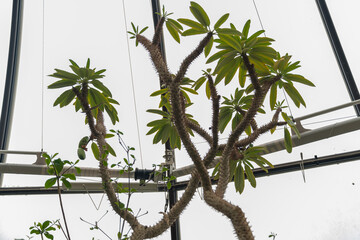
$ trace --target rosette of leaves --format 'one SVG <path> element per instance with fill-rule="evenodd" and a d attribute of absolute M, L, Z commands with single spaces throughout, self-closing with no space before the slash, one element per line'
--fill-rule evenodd
<path fill-rule="evenodd" d="M 233 131 L 238 124 L 243 120 L 243 115 L 250 107 L 252 103 L 254 96 L 245 94 L 245 90 L 240 90 L 236 87 L 234 95 L 231 95 L 230 98 L 224 97 L 224 101 L 222 102 L 222 106 L 220 107 L 219 120 L 219 129 L 220 133 L 223 133 L 227 125 L 231 120 L 231 127 Z M 247 135 L 251 135 L 251 128 L 250 124 L 246 127 L 245 131 Z M 265 111 L 260 107 L 258 110 L 259 113 L 265 113 Z"/>
<path fill-rule="evenodd" d="M 52 156 L 48 155 L 47 153 L 43 153 L 43 156 L 48 167 L 47 171 L 50 175 L 54 175 L 56 176 L 49 179 L 45 182 L 45 188 L 49 188 L 51 187 L 60 181 L 64 184 L 66 188 L 70 189 L 72 184 L 68 181 L 71 180 L 76 180 L 76 178 L 75 174 L 71 173 L 67 173 L 68 170 L 73 167 L 76 169 L 77 173 L 81 172 L 80 168 L 79 168 L 75 166 L 79 161 L 78 159 L 75 163 L 67 160 L 62 160 L 59 158 L 54 158 L 59 154 L 57 153 Z M 69 166 L 65 171 L 64 169 L 65 165 L 69 165 Z"/>
<path fill-rule="evenodd" d="M 153 113 L 161 116 L 162 119 L 155 120 L 147 124 L 147 126 L 152 128 L 147 132 L 147 136 L 156 133 L 153 139 L 153 143 L 155 144 L 161 141 L 164 145 L 168 140 L 172 149 L 176 148 L 181 149 L 181 141 L 174 124 L 172 120 L 172 108 L 169 99 L 170 97 L 168 88 L 165 87 L 152 93 L 150 96 L 154 97 L 159 95 L 161 98 L 159 105 L 159 108 L 163 108 L 162 110 L 156 109 L 148 109 L 147 112 Z M 192 105 L 191 99 L 188 94 L 189 93 L 197 95 L 197 91 L 187 86 L 191 86 L 194 81 L 186 77 L 181 81 L 180 91 L 184 99 L 184 107 L 186 108 Z M 186 117 L 191 121 L 197 124 L 192 115 L 185 113 Z M 192 130 L 188 128 L 188 132 L 193 136 Z"/>
<path fill-rule="evenodd" d="M 250 61 L 254 66 L 258 76 L 261 76 L 269 74 L 269 70 L 267 69 L 266 64 L 272 65 L 276 56 L 276 51 L 272 48 L 270 46 L 273 39 L 259 36 L 265 31 L 261 30 L 249 36 L 250 20 L 248 20 L 244 26 L 242 32 L 238 31 L 234 25 L 230 23 L 230 28 L 224 29 L 216 29 L 218 38 L 213 41 L 219 44 L 215 47 L 220 50 L 208 58 L 207 63 L 213 62 L 217 60 L 217 64 L 214 72 L 216 75 L 215 82 L 216 84 L 224 79 L 225 85 L 231 82 L 237 72 L 240 86 L 244 87 L 248 70 L 244 63 L 242 54 L 247 54 Z"/>
<path fill-rule="evenodd" d="M 61 79 L 47 86 L 49 89 L 66 88 L 72 87 L 64 92 L 54 101 L 54 106 L 60 105 L 60 108 L 69 105 L 72 101 L 76 111 L 82 109 L 81 103 L 75 92 L 82 93 L 86 87 L 87 95 L 87 100 L 94 116 L 96 118 L 98 107 L 102 112 L 106 111 L 110 118 L 113 124 L 119 121 L 117 110 L 115 109 L 114 104 L 120 104 L 115 100 L 113 99 L 111 91 L 100 81 L 104 76 L 103 74 L 107 69 L 103 69 L 96 71 L 96 68 L 90 68 L 90 59 L 88 59 L 85 67 L 80 67 L 77 63 L 70 59 L 71 67 L 72 72 L 65 71 L 60 69 L 55 69 L 55 73 L 48 76 Z"/>
<path fill-rule="evenodd" d="M 42 223 L 41 222 L 35 223 L 34 221 L 34 225 L 29 228 L 30 232 L 30 234 L 40 235 L 42 240 L 44 235 L 47 239 L 54 239 L 54 236 L 49 232 L 57 230 L 55 229 L 57 228 L 53 227 L 55 225 L 60 228 L 57 223 L 58 223 L 58 220 L 52 222 L 48 220 L 47 220 Z"/>
<path fill-rule="evenodd" d="M 270 91 L 270 105 L 271 109 L 274 109 L 277 98 L 277 88 L 283 88 L 287 94 L 292 100 L 294 104 L 298 107 L 301 105 L 306 106 L 305 102 L 301 95 L 298 91 L 294 86 L 294 82 L 300 83 L 309 86 L 314 87 L 315 85 L 310 81 L 299 74 L 295 74 L 289 73 L 300 67 L 300 60 L 293 63 L 290 60 L 291 56 L 287 54 L 281 58 L 278 52 L 276 60 L 272 66 L 269 65 L 268 68 L 271 74 L 264 79 L 268 79 L 272 76 L 277 75 L 282 75 L 281 79 L 273 84 Z"/>
<path fill-rule="evenodd" d="M 244 189 L 245 185 L 245 179 L 248 180 L 252 187 L 256 188 L 256 179 L 253 173 L 254 165 L 255 164 L 261 168 L 266 172 L 268 172 L 267 167 L 274 167 L 270 162 L 260 155 L 265 149 L 262 147 L 250 146 L 244 150 L 239 150 L 239 151 L 243 157 L 240 159 L 235 160 L 235 159 L 230 160 L 229 169 L 230 167 L 230 180 L 234 180 L 234 185 L 237 192 L 242 193 Z M 220 164 L 218 163 L 214 169 L 212 174 L 215 179 L 217 179 L 218 173 L 218 169 Z"/>
<path fill-rule="evenodd" d="M 167 26 L 170 33 L 176 41 L 180 43 L 179 34 L 182 36 L 189 36 L 203 34 L 214 31 L 222 32 L 224 34 L 241 34 L 236 30 L 228 28 L 220 28 L 223 23 L 228 19 L 229 13 L 225 14 L 217 20 L 212 29 L 210 26 L 211 22 L 209 17 L 205 10 L 198 4 L 195 2 L 190 2 L 190 8 L 189 6 L 190 11 L 195 18 L 195 20 L 184 18 L 180 18 L 176 21 L 172 19 L 168 19 Z M 204 49 L 205 58 L 208 56 L 212 48 L 214 42 L 214 38 L 212 36 L 208 43 Z M 190 28 L 183 31 L 182 27 L 179 23 L 180 23 Z M 168 27 L 168 22 L 169 22 L 170 27 Z"/>
<path fill-rule="evenodd" d="M 315 86 L 312 82 L 300 75 L 289 73 L 300 67 L 299 61 L 293 63 L 289 61 L 291 57 L 290 55 L 281 56 L 270 46 L 274 40 L 267 37 L 260 37 L 264 30 L 258 31 L 249 36 L 250 23 L 249 19 L 244 26 L 241 32 L 222 31 L 222 29 L 217 29 L 218 39 L 213 40 L 219 44 L 215 47 L 220 50 L 208 58 L 207 63 L 218 61 L 213 74 L 216 74 L 215 85 L 224 80 L 225 86 L 232 81 L 237 73 L 239 83 L 241 87 L 245 86 L 248 73 L 244 58 L 248 59 L 249 63 L 253 65 L 260 84 L 277 76 L 281 76 L 280 80 L 273 84 L 270 93 L 270 107 L 274 110 L 277 97 L 277 88 L 284 88 L 287 93 L 297 107 L 301 105 L 306 106 L 305 102 L 293 84 L 293 81 L 310 86 Z M 254 89 L 251 83 L 246 89 L 247 93 L 252 92 Z M 231 24 L 229 29 L 236 30 L 235 25 Z"/>

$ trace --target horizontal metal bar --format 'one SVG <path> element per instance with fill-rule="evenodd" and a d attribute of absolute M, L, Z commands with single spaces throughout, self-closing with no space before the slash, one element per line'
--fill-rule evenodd
<path fill-rule="evenodd" d="M 54 194 L 58 194 L 58 191 L 56 187 L 52 187 L 47 189 L 43 187 L 2 187 L 4 188 L 0 188 L 0 196 L 3 195 L 42 195 L 46 194 L 47 195 Z M 62 189 L 61 190 L 61 194 L 83 194 L 87 193 L 85 190 L 73 191 L 69 191 Z M 98 189 L 100 190 L 89 190 L 88 193 L 99 193 L 103 193 L 103 190 Z"/>
<path fill-rule="evenodd" d="M 25 151 L 9 150 L 0 150 L 0 154 L 13 154 L 28 155 L 40 155 L 44 152 L 34 151 Z"/>
<path fill-rule="evenodd" d="M 348 107 L 353 106 L 359 104 L 360 104 L 360 99 L 347 103 L 343 104 L 333 107 L 323 110 L 313 113 L 300 117 L 294 119 L 297 121 L 299 121 L 311 118 L 325 114 L 342 109 Z"/>
<path fill-rule="evenodd" d="M 350 152 L 320 157 L 315 156 L 315 157 L 311 159 L 303 160 L 292 162 L 282 164 L 274 165 L 274 168 L 267 167 L 268 172 L 267 172 L 260 168 L 257 168 L 253 170 L 254 175 L 256 178 L 286 173 L 302 170 L 301 164 L 303 164 L 303 170 L 309 169 L 331 165 L 349 162 L 353 161 L 360 160 L 360 151 L 353 151 Z M 188 181 L 184 181 L 182 182 L 177 182 L 173 187 L 178 191 L 183 190 L 187 187 Z M 212 184 L 217 184 L 217 180 L 212 180 Z M 159 189 L 164 191 L 166 189 Z"/>
<path fill-rule="evenodd" d="M 301 164 L 303 164 L 303 170 L 309 169 L 331 165 L 355 161 L 360 159 L 360 151 L 349 152 L 321 157 L 314 157 L 314 158 L 301 161 L 302 160 L 282 164 L 274 165 L 274 168 L 267 167 L 268 170 L 267 174 L 263 169 L 259 168 L 254 169 L 253 172 L 256 178 L 292 172 L 302 170 Z M 12 187 L 8 188 L 0 188 L 0 195 L 28 195 L 51 194 L 57 194 L 57 188 L 54 187 L 47 189 L 43 187 Z M 103 193 L 102 184 L 100 183 L 78 183 L 72 183 L 72 190 L 61 189 L 62 194 L 84 194 L 88 192 L 91 193 Z M 148 183 L 144 186 L 139 186 L 139 183 L 131 183 L 130 187 L 136 189 L 140 192 L 160 192 L 168 190 L 165 184 Z M 178 191 L 183 190 L 187 187 L 188 181 L 184 181 L 173 184 L 174 189 Z M 217 184 L 217 180 L 212 180 L 212 184 Z M 125 188 L 127 183 L 123 183 Z"/>
<path fill-rule="evenodd" d="M 360 129 L 360 118 L 358 117 L 353 119 L 347 120 L 339 123 L 331 124 L 331 125 L 308 131 L 301 133 L 301 137 L 299 140 L 296 136 L 292 136 L 293 147 L 299 146 L 314 142 L 320 140 L 336 136 L 354 131 Z M 273 141 L 260 145 L 260 146 L 265 148 L 265 152 L 262 154 L 264 155 L 280 151 L 285 149 L 284 139 L 281 139 Z M 178 168 L 173 171 L 173 175 L 177 177 L 184 176 L 190 174 L 195 168 L 194 164 L 179 168 Z M 215 159 L 209 167 L 210 168 L 214 167 L 220 160 L 220 157 L 216 157 Z"/>
<path fill-rule="evenodd" d="M 5 163 L 0 163 L 0 173 L 22 174 L 43 175 L 48 175 L 47 170 L 48 169 L 46 165 L 35 165 L 25 164 Z M 99 168 L 81 167 L 80 166 L 81 172 L 79 175 L 74 168 L 68 170 L 68 173 L 72 173 L 78 176 L 93 177 L 100 177 Z M 127 173 L 125 172 L 120 175 L 120 170 L 116 169 L 109 169 L 110 177 L 115 178 L 129 178 L 129 176 L 132 180 L 134 177 L 134 172 Z"/>
<path fill-rule="evenodd" d="M 136 190 L 135 194 L 136 193 L 153 192 L 159 192 L 159 188 L 163 189 L 165 187 L 166 189 L 166 184 L 151 183 L 147 183 L 143 185 L 142 185 L 138 182 L 130 182 L 130 184 L 128 183 L 122 183 L 123 188 L 128 188 Z M 100 182 L 83 182 L 85 183 L 77 182 L 73 182 L 75 183 L 70 183 L 72 184 L 72 188 L 67 190 L 68 191 L 80 191 L 85 190 L 85 192 L 91 190 L 91 191 L 96 190 L 100 190 L 104 191 L 103 188 L 103 184 Z M 114 182 L 113 185 L 114 189 L 116 189 L 116 185 Z"/>

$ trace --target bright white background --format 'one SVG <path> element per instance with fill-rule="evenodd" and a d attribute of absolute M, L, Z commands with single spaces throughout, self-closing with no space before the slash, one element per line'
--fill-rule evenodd
<path fill-rule="evenodd" d="M 42 39 L 43 7 L 41 0 L 25 1 L 22 46 L 15 110 L 9 149 L 39 151 L 42 146 L 49 153 L 59 152 L 61 158 L 75 160 L 77 143 L 81 137 L 88 134 L 83 115 L 75 112 L 72 107 L 61 109 L 51 107 L 54 101 L 61 91 L 45 89 L 54 79 L 47 77 L 55 68 L 68 69 L 69 57 L 83 66 L 89 56 L 92 61 L 92 67 L 107 68 L 105 82 L 121 105 L 118 107 L 120 123 L 113 128 L 124 131 L 126 144 L 136 147 L 137 167 L 150 168 L 153 163 L 160 164 L 163 160 L 164 146 L 152 144 L 152 136 L 145 135 L 148 130 L 147 123 L 157 117 L 144 111 L 157 107 L 158 99 L 147 97 L 159 87 L 158 79 L 146 51 L 140 46 L 136 48 L 131 40 L 130 47 L 134 89 L 133 92 L 128 55 L 122 1 L 70 0 L 45 1 L 45 21 L 44 44 Z M 359 162 L 355 162 L 305 171 L 307 183 L 303 182 L 301 172 L 285 174 L 257 179 L 258 185 L 255 190 L 247 183 L 245 191 L 241 196 L 235 193 L 231 183 L 226 197 L 243 208 L 251 224 L 257 239 L 267 239 L 271 231 L 278 234 L 276 240 L 301 239 L 358 239 L 360 235 L 360 213 L 358 209 L 360 199 Z M 314 0 L 298 1 L 277 0 L 273 1 L 257 0 L 257 5 L 267 36 L 275 39 L 274 47 L 283 54 L 287 52 L 302 63 L 302 68 L 297 71 L 316 84 L 316 88 L 298 86 L 307 104 L 307 108 L 297 109 L 290 104 L 294 118 L 344 103 L 350 100 L 329 43 Z M 61 218 L 57 196 L 0 196 L 0 239 L 26 238 L 29 233 L 28 229 L 34 221 Z M 228 220 L 208 207 L 201 199 L 201 191 L 181 216 L 181 229 L 182 239 L 235 239 L 232 228 Z M 342 1 L 328 0 L 327 2 L 355 79 L 359 85 L 360 70 L 358 56 L 356 23 L 360 21 L 358 13 L 360 4 L 356 0 Z M 88 195 L 63 195 L 73 239 L 107 239 L 102 233 L 88 230 L 90 226 L 82 222 L 79 217 L 91 222 L 97 221 L 109 208 L 108 202 L 104 200 L 99 210 L 94 209 Z M 298 160 L 301 152 L 308 158 L 346 152 L 359 149 L 359 131 L 299 147 L 289 154 L 284 151 L 266 156 L 273 164 Z M 205 9 L 214 23 L 222 14 L 230 12 L 228 23 L 233 22 L 240 30 L 247 19 L 252 19 L 251 32 L 261 29 L 252 0 L 233 1 L 229 0 L 215 1 L 198 1 Z M 140 193 L 132 196 L 131 206 L 135 211 L 140 208 L 150 213 L 140 218 L 142 223 L 153 224 L 161 218 L 165 200 L 164 193 Z M 0 92 L 3 92 L 6 70 L 12 1 L 2 0 L 0 7 Z M 150 26 L 144 34 L 150 38 L 153 32 L 150 1 L 125 1 L 125 7 L 128 31 L 132 22 L 141 27 Z M 175 73 L 180 62 L 194 47 L 201 38 L 197 37 L 182 38 L 182 45 L 177 44 L 165 31 L 166 54 L 169 67 Z M 47 177 L 8 174 L 4 178 L 4 186 L 42 186 Z M 190 111 L 205 127 L 210 125 L 211 108 L 201 89 L 201 95 L 192 99 L 200 105 L 191 107 Z M 174 12 L 173 18 L 190 17 L 189 1 L 163 1 L 167 11 Z M 328 115 L 306 121 L 306 127 L 311 129 L 331 123 L 309 124 L 314 122 L 356 115 L 351 107 Z M 118 217 L 109 212 L 98 225 L 115 240 L 118 227 Z M 200 57 L 190 68 L 187 76 L 196 80 L 207 67 L 204 58 Z M 34 157 L 20 156 L 9 156 L 7 162 L 32 164 Z M 192 164 L 186 153 L 176 151 L 177 167 Z M 141 137 L 139 145 L 135 119 L 134 96 L 136 100 Z M 263 136 L 257 143 L 262 143 L 279 138 L 281 134 Z M 89 157 L 80 166 L 96 166 L 96 160 Z M 207 149 L 202 139 L 195 138 L 201 153 Z M 42 51 L 44 45 L 44 80 L 42 81 Z M 236 84 L 229 89 L 219 89 L 221 94 L 231 93 Z M 156 239 L 170 239 L 169 231 Z M 44 122 L 41 121 L 42 109 L 42 95 L 44 99 Z M 120 159 L 125 156 L 118 146 L 117 151 Z M 98 202 L 102 199 L 99 194 L 91 196 Z M 265 124 L 272 116 L 261 117 Z M 59 233 L 57 239 L 64 239 Z M 116 147 L 116 140 L 111 143 Z M 221 137 L 226 138 L 228 132 Z M 78 178 L 82 181 L 90 180 Z"/>

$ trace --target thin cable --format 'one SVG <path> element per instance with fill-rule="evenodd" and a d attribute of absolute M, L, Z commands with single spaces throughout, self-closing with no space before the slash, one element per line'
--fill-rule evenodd
<path fill-rule="evenodd" d="M 262 30 L 264 30 L 264 29 L 261 18 L 259 14 L 259 12 L 257 6 L 255 2 L 255 0 L 253 0 L 253 4 L 254 6 L 259 20 Z M 264 33 L 265 38 L 266 36 L 265 31 Z"/>
<path fill-rule="evenodd" d="M 45 49 L 44 45 L 45 47 L 45 0 L 43 0 L 42 3 L 42 65 L 41 88 L 41 152 L 43 152 L 44 138 L 44 67 Z"/>
<path fill-rule="evenodd" d="M 254 7 L 256 11 L 258 18 L 259 21 L 262 29 L 262 30 L 266 31 L 264 29 L 264 27 L 259 13 L 255 0 L 252 0 L 253 2 Z M 291 108 L 289 104 L 289 102 L 286 95 L 284 88 L 282 89 L 283 91 L 283 95 L 284 93 L 285 100 L 289 109 L 289 110 L 291 117 L 295 117 L 294 116 L 292 113 Z M 265 32 L 263 33 L 265 37 L 266 37 L 266 36 Z"/>
<path fill-rule="evenodd" d="M 143 169 L 143 161 L 141 144 L 141 140 L 139 128 L 139 124 L 138 117 L 136 99 L 135 90 L 133 76 L 132 66 L 130 49 L 129 45 L 128 34 L 126 16 L 125 9 L 124 0 L 122 2 L 123 8 L 124 24 L 125 22 L 126 38 L 127 42 L 128 54 L 130 70 L 132 87 L 133 94 L 133 98 L 135 113 L 137 130 L 138 140 L 140 154 L 141 166 Z"/>

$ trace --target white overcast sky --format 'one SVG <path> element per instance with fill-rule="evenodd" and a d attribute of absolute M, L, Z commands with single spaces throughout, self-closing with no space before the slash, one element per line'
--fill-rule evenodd
<path fill-rule="evenodd" d="M 145 110 L 157 107 L 158 99 L 147 97 L 159 87 L 158 79 L 146 51 L 140 46 L 136 48 L 131 40 L 130 47 L 134 88 L 133 92 L 128 55 L 122 0 L 45 0 L 45 21 L 44 44 L 42 36 L 43 22 L 43 0 L 25 0 L 21 56 L 14 117 L 9 149 L 18 150 L 41 151 L 41 129 L 43 129 L 43 148 L 49 153 L 59 152 L 61 158 L 75 160 L 77 144 L 80 138 L 88 134 L 82 114 L 74 112 L 72 107 L 61 109 L 51 107 L 54 101 L 62 91 L 42 89 L 42 51 L 44 45 L 44 84 L 48 85 L 54 80 L 46 76 L 55 68 L 68 69 L 69 57 L 83 66 L 89 56 L 92 61 L 92 67 L 107 68 L 105 82 L 121 105 L 118 107 L 120 123 L 113 128 L 124 131 L 126 144 L 136 147 L 137 167 L 151 168 L 153 163 L 159 164 L 163 161 L 164 147 L 152 144 L 152 136 L 146 136 L 148 122 L 156 118 Z M 256 239 L 267 239 L 271 231 L 278 234 L 276 240 L 339 239 L 360 239 L 360 182 L 359 175 L 360 163 L 354 162 L 304 171 L 308 182 L 304 183 L 300 172 L 291 173 L 257 179 L 259 185 L 254 190 L 248 183 L 242 196 L 235 193 L 231 183 L 226 197 L 244 210 L 252 226 Z M 314 0 L 297 1 L 277 0 L 256 0 L 257 5 L 267 36 L 275 39 L 274 48 L 284 54 L 288 51 L 295 61 L 300 59 L 302 68 L 297 71 L 315 83 L 317 88 L 299 87 L 308 107 L 297 109 L 290 104 L 294 118 L 350 101 Z M 26 238 L 29 226 L 35 221 L 61 218 L 57 196 L 36 196 L 0 196 L 0 239 Z M 235 239 L 232 227 L 228 220 L 208 207 L 201 199 L 199 192 L 181 217 L 181 239 Z M 360 21 L 359 15 L 360 3 L 355 0 L 340 1 L 326 0 L 356 81 L 359 86 L 360 68 L 357 25 Z M 88 230 L 90 226 L 80 221 L 79 216 L 91 222 L 97 221 L 109 208 L 108 202 L 104 200 L 99 211 L 95 209 L 87 195 L 63 195 L 73 239 L 106 239 L 102 233 Z M 281 152 L 266 156 L 274 164 L 298 160 L 301 152 L 308 158 L 330 155 L 359 149 L 359 131 L 295 148 L 292 154 Z M 233 22 L 240 30 L 248 18 L 252 20 L 251 33 L 261 29 L 252 0 L 232 0 L 212 1 L 198 0 L 209 14 L 213 23 L 225 13 L 231 13 L 228 22 Z M 161 218 L 165 200 L 164 193 L 140 194 L 132 196 L 131 207 L 135 210 L 140 209 L 150 212 L 139 220 L 144 223 L 153 224 Z M 1 0 L 0 8 L 0 92 L 3 92 L 6 71 L 12 0 Z M 150 26 L 144 35 L 151 37 L 153 26 L 150 0 L 124 1 L 128 30 L 132 21 L 141 27 Z M 167 61 L 170 69 L 175 73 L 180 62 L 194 47 L 200 37 L 182 38 L 182 45 L 177 44 L 166 31 L 165 36 Z M 41 186 L 48 177 L 18 175 L 5 175 L 4 186 Z M 201 103 L 190 110 L 205 127 L 210 124 L 210 104 L 200 89 L 202 95 L 193 99 Z M 190 17 L 189 1 L 176 1 L 162 0 L 168 12 L 174 12 L 173 18 Z M 311 129 L 331 123 L 309 124 L 314 122 L 356 115 L 351 107 L 337 112 L 306 121 L 307 127 Z M 112 212 L 99 222 L 100 227 L 115 240 L 119 221 Z M 204 58 L 200 57 L 190 68 L 187 76 L 196 80 L 206 68 Z M 35 157 L 21 156 L 8 156 L 8 163 L 32 163 Z M 177 167 L 192 164 L 185 152 L 176 151 Z M 135 95 L 139 119 L 140 142 L 142 153 L 141 157 L 134 110 Z M 262 143 L 280 138 L 281 134 L 276 136 L 266 135 L 257 142 Z M 206 150 L 206 145 L 198 138 L 194 140 L 202 153 Z M 81 166 L 96 166 L 96 160 L 89 157 Z M 44 99 L 44 123 L 41 125 L 42 95 Z M 162 240 L 170 239 L 169 231 L 156 239 Z M 221 94 L 226 94 L 234 90 L 219 89 Z M 93 195 L 94 200 L 99 202 L 102 195 Z M 117 151 L 121 159 L 124 155 L 118 146 Z M 265 122 L 270 116 L 262 118 Z M 78 178 L 82 181 L 90 180 Z"/>

